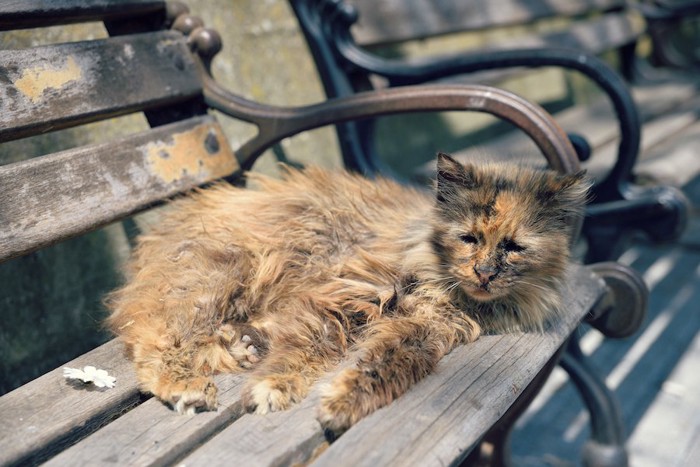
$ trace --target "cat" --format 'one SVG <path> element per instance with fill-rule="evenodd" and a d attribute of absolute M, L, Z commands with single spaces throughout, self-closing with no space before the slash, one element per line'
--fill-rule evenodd
<path fill-rule="evenodd" d="M 311 385 L 353 349 L 358 355 L 354 364 L 340 371 L 322 393 L 318 418 L 323 427 L 338 435 L 368 414 L 394 400 L 434 369 L 440 359 L 456 346 L 474 341 L 483 333 L 541 330 L 559 308 L 559 288 L 568 262 L 572 220 L 583 213 L 589 184 L 582 173 L 567 176 L 515 165 L 463 165 L 447 154 L 438 154 L 436 187 L 433 191 L 407 187 L 387 179 L 370 180 L 354 174 L 311 168 L 300 170 L 288 168 L 282 180 L 253 174 L 247 175 L 257 188 L 243 189 L 223 182 L 172 202 L 170 210 L 150 232 L 141 236 L 128 267 L 126 284 L 108 296 L 109 326 L 124 342 L 135 365 L 140 388 L 160 398 L 181 413 L 217 409 L 217 391 L 211 376 L 218 372 L 250 371 L 241 399 L 246 409 L 262 414 L 285 409 L 305 398 Z"/>

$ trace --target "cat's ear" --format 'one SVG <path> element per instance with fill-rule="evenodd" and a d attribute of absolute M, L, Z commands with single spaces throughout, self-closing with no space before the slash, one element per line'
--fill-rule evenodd
<path fill-rule="evenodd" d="M 443 152 L 438 153 L 437 164 L 437 189 L 439 198 L 447 193 L 451 193 L 457 188 L 473 189 L 476 185 L 476 180 L 474 172 L 474 168 L 470 165 L 463 165 L 449 155 Z"/>
<path fill-rule="evenodd" d="M 586 176 L 586 171 L 582 170 L 573 174 L 560 175 L 556 175 L 546 183 L 538 190 L 537 195 L 538 200 L 544 205 L 549 206 L 562 206 L 568 208 L 579 208 L 585 204 L 591 184 L 590 180 Z"/>

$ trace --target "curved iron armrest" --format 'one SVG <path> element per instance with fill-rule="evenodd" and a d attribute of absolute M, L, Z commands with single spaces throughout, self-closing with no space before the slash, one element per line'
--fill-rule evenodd
<path fill-rule="evenodd" d="M 264 151 L 283 139 L 294 134 L 332 124 L 398 113 L 462 110 L 488 113 L 512 123 L 526 133 L 543 153 L 551 168 L 562 173 L 574 173 L 580 168 L 576 153 L 564 132 L 542 108 L 509 92 L 488 86 L 474 85 L 448 85 L 412 86 L 359 93 L 351 96 L 332 99 L 318 104 L 299 107 L 280 107 L 260 104 L 231 93 L 222 88 L 208 73 L 204 77 L 204 98 L 209 106 L 235 118 L 255 124 L 259 130 L 258 134 L 236 151 L 242 169 L 247 171 Z"/>

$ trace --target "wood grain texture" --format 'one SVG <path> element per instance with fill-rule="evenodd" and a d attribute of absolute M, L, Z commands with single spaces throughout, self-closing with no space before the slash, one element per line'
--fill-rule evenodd
<path fill-rule="evenodd" d="M 239 402 L 242 376 L 229 374 L 215 376 L 219 394 L 219 404 L 217 412 L 204 412 L 192 417 L 179 415 L 158 400 L 153 398 L 144 403 L 50 460 L 45 466 L 85 465 L 109 463 L 115 465 L 171 465 L 184 455 L 204 442 L 223 427 L 242 415 L 243 411 Z"/>
<path fill-rule="evenodd" d="M 233 172 L 238 168 L 237 162 L 220 127 L 213 117 L 204 116 L 164 126 L 123 139 L 94 146 L 83 147 L 0 167 L 0 222 L 3 226 L 0 236 L 0 260 L 8 259 L 71 236 L 91 230 L 141 209 L 150 204 Z"/>
<path fill-rule="evenodd" d="M 644 32 L 645 23 L 637 13 L 632 11 L 608 14 L 586 21 L 576 22 L 564 30 L 538 34 L 528 34 L 497 42 L 488 46 L 485 50 L 511 49 L 549 46 L 554 47 L 565 47 L 583 51 L 593 54 L 599 54 L 603 52 L 616 49 L 634 41 Z"/>
<path fill-rule="evenodd" d="M 316 408 L 320 399 L 318 385 L 307 398 L 298 405 L 287 411 L 277 412 L 264 415 L 247 414 L 182 460 L 184 465 L 226 465 L 235 460 L 236 465 L 277 466 L 302 465 L 312 457 L 314 452 L 326 442 L 323 431 L 316 419 Z"/>
<path fill-rule="evenodd" d="M 0 50 L 0 142 L 133 112 L 191 99 L 201 94 L 201 87 L 189 49 L 182 34 L 171 31 L 158 32 L 117 37 L 101 40 L 52 45 L 20 50 Z"/>
<path fill-rule="evenodd" d="M 638 39 L 645 29 L 645 23 L 637 13 L 628 11 L 623 13 L 613 13 L 588 20 L 574 23 L 564 30 L 539 33 L 529 33 L 492 42 L 480 49 L 470 49 L 463 52 L 486 54 L 491 51 L 546 47 L 565 47 L 596 55 L 617 49 Z M 443 79 L 443 81 L 453 83 L 475 83 L 502 86 L 506 80 L 515 80 L 524 78 L 532 71 L 523 67 L 517 68 L 504 68 L 482 71 Z M 437 58 L 448 62 L 456 54 L 452 51 Z"/>
<path fill-rule="evenodd" d="M 140 401 L 132 364 L 124 357 L 122 343 L 112 341 L 67 363 L 66 367 L 81 368 L 89 364 L 105 370 L 117 378 L 115 388 L 101 390 L 87 385 L 73 384 L 63 377 L 63 367 L 54 370 L 0 398 L 0 464 L 5 465 L 37 463 L 108 422 L 127 408 L 136 404 Z"/>
<path fill-rule="evenodd" d="M 22 28 L 40 27 L 89 21 L 119 19 L 127 17 L 164 12 L 166 2 L 157 0 L 16 0 L 4 0 L 0 5 L 0 30 L 12 30 Z"/>
<path fill-rule="evenodd" d="M 587 12 L 602 11 L 626 4 L 621 0 L 550 0 L 545 2 L 540 0 L 508 0 L 490 1 L 414 0 L 409 2 L 400 0 L 347 0 L 358 9 L 360 19 L 352 31 L 360 45 L 375 45 L 429 37 L 463 31 L 484 29 L 492 27 L 531 23 L 536 20 L 550 17 L 575 16 Z"/>

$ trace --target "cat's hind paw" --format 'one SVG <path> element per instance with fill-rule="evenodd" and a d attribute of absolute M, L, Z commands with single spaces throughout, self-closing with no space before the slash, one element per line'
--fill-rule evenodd
<path fill-rule="evenodd" d="M 239 366 L 246 369 L 251 368 L 260 361 L 267 350 L 267 344 L 261 333 L 251 326 L 243 324 L 225 324 L 219 328 L 218 333 L 219 337 L 226 347 L 230 355 L 235 359 Z"/>
<path fill-rule="evenodd" d="M 153 393 L 168 404 L 176 411 L 181 414 L 192 415 L 199 411 L 217 410 L 217 389 L 212 379 L 208 377 L 198 377 L 166 384 L 161 384 Z"/>

